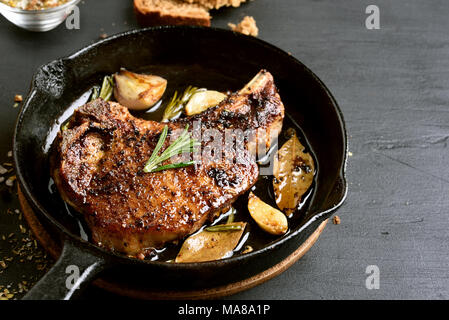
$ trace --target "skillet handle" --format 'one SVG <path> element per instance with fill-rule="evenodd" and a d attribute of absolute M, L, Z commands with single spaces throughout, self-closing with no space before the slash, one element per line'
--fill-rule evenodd
<path fill-rule="evenodd" d="M 107 265 L 104 259 L 93 254 L 79 246 L 76 246 L 71 240 L 65 239 L 63 249 L 61 255 L 55 264 L 48 272 L 23 298 L 23 300 L 68 300 L 79 294 L 86 285 L 95 278 L 98 273 L 105 269 Z"/>
<path fill-rule="evenodd" d="M 348 186 L 344 173 L 341 173 L 337 179 L 332 190 L 328 196 L 326 200 L 326 204 L 324 209 L 322 209 L 326 212 L 327 212 L 331 213 L 338 209 L 343 203 L 346 198 L 348 190 Z"/>

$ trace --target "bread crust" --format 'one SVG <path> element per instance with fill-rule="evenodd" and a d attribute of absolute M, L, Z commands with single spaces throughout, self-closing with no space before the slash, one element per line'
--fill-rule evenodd
<path fill-rule="evenodd" d="M 136 17 L 137 21 L 140 25 L 145 27 L 147 26 L 170 25 L 188 25 L 205 26 L 209 27 L 211 24 L 211 18 L 207 11 L 204 17 L 196 16 L 184 16 L 173 14 L 165 14 L 160 11 L 156 9 L 154 10 L 143 5 L 143 0 L 134 0 L 134 10 Z"/>

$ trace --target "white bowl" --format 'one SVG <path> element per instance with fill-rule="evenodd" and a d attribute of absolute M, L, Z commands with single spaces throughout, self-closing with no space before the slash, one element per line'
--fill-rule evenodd
<path fill-rule="evenodd" d="M 42 32 L 51 30 L 55 28 L 64 21 L 71 12 L 74 6 L 82 0 L 72 0 L 64 4 L 53 8 L 38 10 L 25 10 L 12 7 L 0 2 L 0 13 L 8 20 L 17 26 L 30 31 L 35 31 Z"/>

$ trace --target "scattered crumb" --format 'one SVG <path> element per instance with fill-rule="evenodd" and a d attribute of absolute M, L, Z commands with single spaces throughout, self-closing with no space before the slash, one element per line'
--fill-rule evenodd
<path fill-rule="evenodd" d="M 250 35 L 256 37 L 258 36 L 259 31 L 254 18 L 250 16 L 245 16 L 241 22 L 237 25 L 230 23 L 228 23 L 228 25 L 233 31 L 243 33 L 241 34 Z"/>
<path fill-rule="evenodd" d="M 253 248 L 251 246 L 247 245 L 246 247 L 245 245 L 245 248 L 242 253 L 243 254 L 249 253 L 253 251 Z"/>
<path fill-rule="evenodd" d="M 352 152 L 348 152 L 348 156 L 351 157 L 353 156 L 353 153 Z"/>
<path fill-rule="evenodd" d="M 19 228 L 21 232 L 22 233 L 26 233 L 27 232 L 26 228 L 22 225 L 20 223 Z"/>
<path fill-rule="evenodd" d="M 333 220 L 333 224 L 338 225 L 342 222 L 341 221 L 340 217 L 336 215 L 335 217 L 334 215 L 332 222 Z"/>
<path fill-rule="evenodd" d="M 8 289 L 4 289 L 1 293 L 0 291 L 0 300 L 9 300 L 13 298 L 14 298 L 14 294 L 11 294 Z"/>
<path fill-rule="evenodd" d="M 104 39 L 108 37 L 109 36 L 105 33 L 101 33 L 103 34 L 100 34 L 99 38 L 102 39 Z"/>
<path fill-rule="evenodd" d="M 12 157 L 12 151 L 8 151 L 7 156 L 8 157 Z"/>
<path fill-rule="evenodd" d="M 14 101 L 17 102 L 22 102 L 23 100 L 23 99 L 22 95 L 15 95 Z"/>
<path fill-rule="evenodd" d="M 15 179 L 16 181 L 16 176 L 14 175 L 10 177 L 6 180 L 5 184 L 9 187 L 13 187 L 14 183 Z"/>
<path fill-rule="evenodd" d="M 0 300 L 13 300 L 20 299 L 39 279 L 52 265 L 52 261 L 42 249 L 38 245 L 36 239 L 33 238 L 31 231 L 24 225 L 18 223 L 19 231 L 8 234 L 0 234 Z M 5 276 L 9 273 L 16 273 L 21 264 L 27 263 L 27 267 L 34 267 L 38 272 L 34 275 L 28 276 L 26 271 L 20 276 L 20 280 L 16 278 L 13 283 Z M 6 214 L 15 215 L 20 222 L 22 215 L 19 209 L 11 208 L 7 208 Z"/>

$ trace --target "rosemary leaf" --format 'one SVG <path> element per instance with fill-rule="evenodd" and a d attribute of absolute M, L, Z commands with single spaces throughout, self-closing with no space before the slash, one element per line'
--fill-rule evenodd
<path fill-rule="evenodd" d="M 180 168 L 189 166 L 195 164 L 195 161 L 182 162 L 178 163 L 165 165 L 160 165 L 165 161 L 174 156 L 179 154 L 188 153 L 195 151 L 195 147 L 201 145 L 195 139 L 191 138 L 191 134 L 188 132 L 189 125 L 186 126 L 182 134 L 169 146 L 159 155 L 158 154 L 164 143 L 167 137 L 168 131 L 168 126 L 166 125 L 163 129 L 160 136 L 157 144 L 152 154 L 147 162 L 144 167 L 143 171 L 147 173 L 156 172 L 169 169 Z"/>
<path fill-rule="evenodd" d="M 212 232 L 220 232 L 233 231 L 237 231 L 242 229 L 243 228 L 239 225 L 214 225 L 216 226 L 211 226 L 204 229 L 205 231 Z"/>
<path fill-rule="evenodd" d="M 90 100 L 91 101 L 92 101 L 100 97 L 101 98 L 106 101 L 109 101 L 112 97 L 113 93 L 114 81 L 112 76 L 105 76 L 103 79 L 102 85 L 100 89 L 96 86 L 93 88 L 92 93 Z"/>
<path fill-rule="evenodd" d="M 71 119 L 68 119 L 68 120 L 64 122 L 61 126 L 60 130 L 63 131 L 67 130 L 70 122 L 69 120 Z"/>
<path fill-rule="evenodd" d="M 99 90 L 97 86 L 95 86 L 92 91 L 92 92 L 91 96 L 90 101 L 96 100 L 99 96 Z"/>
<path fill-rule="evenodd" d="M 232 206 L 230 210 L 230 211 L 226 224 L 229 224 L 234 222 L 235 215 L 236 211 Z"/>
<path fill-rule="evenodd" d="M 195 164 L 195 161 L 191 161 L 187 162 L 173 164 L 170 164 L 162 166 L 160 166 L 153 170 L 152 172 L 156 172 L 165 170 L 169 169 L 173 169 L 185 167 L 190 166 Z"/>
<path fill-rule="evenodd" d="M 147 168 L 147 166 L 154 164 L 154 161 L 163 145 L 166 139 L 168 131 L 168 126 L 164 126 L 164 127 L 160 136 L 157 144 L 149 160 L 148 160 L 146 165 L 145 168 Z"/>
<path fill-rule="evenodd" d="M 109 101 L 111 98 L 113 93 L 113 89 L 114 83 L 112 76 L 105 76 L 103 80 L 102 86 L 99 95 L 99 97 L 106 101 Z"/>

